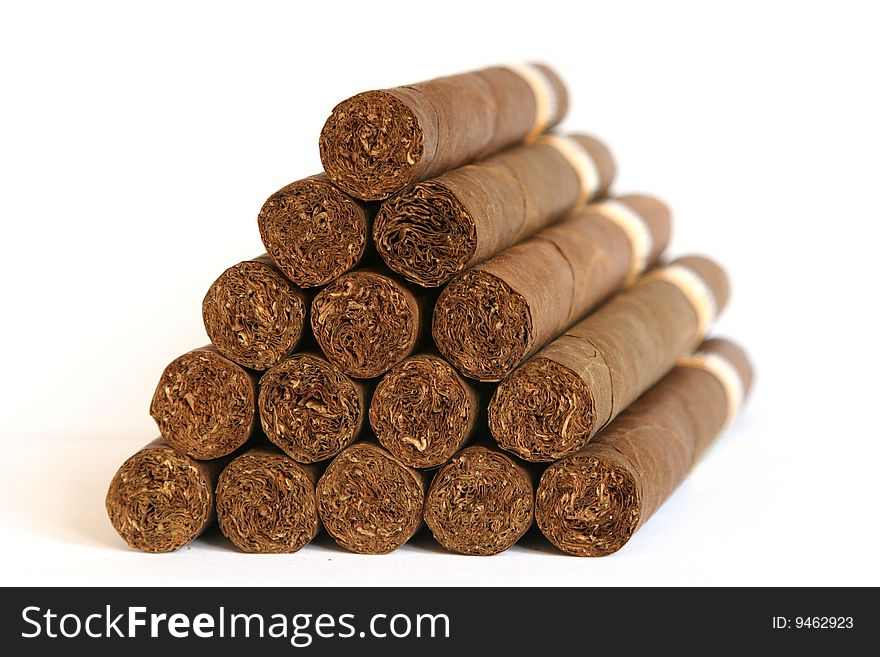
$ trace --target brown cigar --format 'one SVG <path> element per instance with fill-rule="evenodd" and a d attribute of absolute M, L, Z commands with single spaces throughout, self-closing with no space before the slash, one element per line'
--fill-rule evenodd
<path fill-rule="evenodd" d="M 284 553 L 295 552 L 308 543 L 316 536 L 320 526 L 315 495 L 315 487 L 319 470 L 314 466 L 305 466 L 297 463 L 277 450 L 264 447 L 252 449 L 231 461 L 222 471 L 216 489 L 216 508 L 218 523 L 223 534 L 233 542 L 240 551 L 254 553 Z"/>
<path fill-rule="evenodd" d="M 740 402 L 751 386 L 752 370 L 743 349 L 725 340 L 708 340 L 694 357 L 687 358 L 627 409 L 584 449 L 553 464 L 542 475 L 537 492 L 536 515 L 539 528 L 552 543 L 564 551 L 580 556 L 603 556 L 620 549 L 682 482 L 695 463 L 735 414 Z"/>
<path fill-rule="evenodd" d="M 558 76 L 549 67 L 538 65 L 495 67 L 385 90 L 368 91 L 349 98 L 336 106 L 322 129 L 319 146 L 323 167 L 333 181 L 352 196 L 367 200 L 384 199 L 411 183 L 430 178 L 518 143 L 531 140 L 560 121 L 567 111 L 568 99 L 566 90 Z"/>
<path fill-rule="evenodd" d="M 256 375 L 221 355 L 215 347 L 207 346 L 189 352 L 172 361 L 163 372 L 151 402 L 150 413 L 168 444 L 183 453 L 197 459 L 214 459 L 229 454 L 244 444 L 253 434 L 257 427 L 256 412 L 257 390 Z"/>
<path fill-rule="evenodd" d="M 370 387 L 363 382 L 353 381 L 321 356 L 308 352 L 294 355 L 267 371 L 260 380 L 259 393 L 259 407 L 261 424 L 266 437 L 297 462 L 313 463 L 331 458 L 355 440 L 365 424 Z"/>
<path fill-rule="evenodd" d="M 532 524 L 534 495 L 531 475 L 521 464 L 498 449 L 485 445 L 475 445 L 466 448 L 454 456 L 451 461 L 438 470 L 431 483 L 425 503 L 424 519 L 437 541 L 449 550 L 463 554 L 480 555 L 494 555 L 506 550 L 519 540 Z"/>
<path fill-rule="evenodd" d="M 662 202 L 652 197 L 631 195 L 589 206 L 578 214 L 543 230 L 532 238 L 457 276 L 441 293 L 433 312 L 433 336 L 439 350 L 460 371 L 468 377 L 486 381 L 499 381 L 531 355 L 570 326 L 619 287 L 633 283 L 640 272 L 657 260 L 668 243 L 670 230 L 670 212 Z"/>
<path fill-rule="evenodd" d="M 260 234 L 267 251 L 284 274 L 298 286 L 306 288 L 325 285 L 360 263 L 366 253 L 374 210 L 350 197 L 333 185 L 323 173 L 290 184 L 270 196 L 263 206 L 258 217 Z"/>
<path fill-rule="evenodd" d="M 285 277 L 266 254 L 250 260 L 242 262 L 228 269 L 212 284 L 203 301 L 202 308 L 203 321 L 210 340 L 223 355 L 241 365 L 256 370 L 266 370 L 294 351 L 302 337 L 308 306 L 306 295 Z"/>
<path fill-rule="evenodd" d="M 199 461 L 180 453 L 160 438 L 150 443 L 124 462 L 112 479 L 105 501 L 107 513 L 114 528 L 130 547 L 147 552 L 167 552 L 179 549 L 201 534 L 214 519 L 214 490 L 218 475 L 227 460 Z"/>
<path fill-rule="evenodd" d="M 405 464 L 415 468 L 431 468 L 443 464 L 467 442 L 476 427 L 480 406 L 480 396 L 477 388 L 460 377 L 451 365 L 438 356 L 431 354 L 419 354 L 410 357 L 397 365 L 380 380 L 372 397 L 369 414 L 372 429 L 381 444 Z"/>
<path fill-rule="evenodd" d="M 586 135 L 573 135 L 569 137 L 545 136 L 532 144 L 508 150 L 474 164 L 464 166 L 421 183 L 384 202 L 372 230 L 376 248 L 388 266 L 412 282 L 429 287 L 441 285 L 458 273 L 521 241 L 591 199 L 605 194 L 615 175 L 615 164 L 606 146 Z"/>
<path fill-rule="evenodd" d="M 382 375 L 413 352 L 418 345 L 426 328 L 430 302 L 426 294 L 417 294 L 412 288 L 381 271 L 364 269 L 349 272 L 321 291 L 314 299 L 311 306 L 311 328 L 315 339 L 328 359 L 348 375 L 357 378 L 370 378 Z"/>
<path fill-rule="evenodd" d="M 727 279 L 722 269 L 708 259 L 694 256 L 677 259 L 673 264 L 648 273 L 631 289 L 613 298 L 593 314 L 574 326 L 505 379 L 498 387 L 489 405 L 489 423 L 492 434 L 502 447 L 529 461 L 553 461 L 581 449 L 587 441 L 668 371 L 679 357 L 687 353 L 704 337 L 709 324 L 725 305 L 728 297 Z"/>
<path fill-rule="evenodd" d="M 393 551 L 408 541 L 420 526 L 422 516 L 426 484 L 423 474 L 403 464 L 390 453 L 373 442 L 359 442 L 348 447 L 332 461 L 318 482 L 317 495 L 319 514 L 325 528 L 338 544 L 351 551 L 366 554 L 384 554 Z"/>

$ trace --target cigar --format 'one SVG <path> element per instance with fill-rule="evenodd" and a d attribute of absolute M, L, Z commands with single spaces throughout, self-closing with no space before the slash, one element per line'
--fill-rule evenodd
<path fill-rule="evenodd" d="M 216 487 L 216 510 L 218 523 L 222 532 L 240 551 L 252 553 L 286 553 L 295 552 L 308 543 L 316 536 L 320 526 L 315 495 L 315 486 L 318 476 L 317 467 L 301 465 L 277 450 L 262 447 L 251 449 L 231 461 L 222 471 Z"/>
<path fill-rule="evenodd" d="M 530 473 L 520 464 L 500 450 L 486 445 L 475 445 L 466 448 L 457 454 L 435 474 L 425 501 L 424 519 L 437 541 L 450 551 L 471 555 L 494 555 L 508 549 L 522 537 L 532 524 L 534 491 Z"/>
<path fill-rule="evenodd" d="M 427 325 L 430 302 L 425 294 L 417 294 L 407 285 L 380 271 L 363 269 L 347 273 L 316 295 L 311 306 L 311 326 L 314 337 L 327 358 L 347 375 L 357 378 L 370 378 L 382 375 L 399 362 L 414 352 Z"/>
<path fill-rule="evenodd" d="M 619 550 L 681 483 L 715 438 L 735 416 L 740 403 L 751 386 L 752 370 L 744 350 L 729 341 L 717 339 L 705 342 L 699 352 L 682 360 L 671 372 L 620 415 L 594 440 L 579 452 L 553 464 L 542 475 L 537 491 L 536 516 L 539 529 L 554 545 L 568 553 L 580 556 L 604 556 Z"/>
<path fill-rule="evenodd" d="M 370 386 L 362 382 L 352 380 L 320 355 L 309 353 L 298 353 L 267 371 L 260 380 L 258 404 L 263 431 L 268 439 L 296 461 L 303 463 L 313 463 L 333 457 L 356 439 L 365 425 Z"/>
<path fill-rule="evenodd" d="M 489 428 L 500 446 L 529 461 L 553 461 L 580 450 L 587 441 L 668 371 L 678 358 L 694 348 L 704 337 L 710 323 L 726 304 L 728 297 L 727 279 L 723 270 L 712 261 L 698 256 L 679 258 L 671 264 L 648 273 L 631 289 L 614 297 L 593 314 L 571 328 L 505 379 L 497 388 L 489 406 Z"/>
<path fill-rule="evenodd" d="M 620 287 L 634 283 L 640 272 L 657 260 L 669 241 L 670 215 L 668 208 L 659 200 L 648 196 L 629 195 L 589 206 L 580 213 L 541 231 L 532 238 L 457 276 L 440 294 L 433 315 L 433 338 L 441 353 L 464 375 L 483 381 L 498 381 Z"/>
<path fill-rule="evenodd" d="M 210 287 L 203 301 L 202 312 L 205 329 L 212 343 L 223 355 L 241 365 L 256 370 L 265 370 L 278 362 L 294 351 L 301 339 L 306 319 L 308 301 L 305 294 L 290 282 L 265 253 L 254 259 L 242 262 L 226 270 Z"/>
<path fill-rule="evenodd" d="M 372 442 L 357 442 L 347 448 L 333 460 L 319 480 L 316 488 L 319 514 L 324 527 L 338 544 L 348 550 L 364 554 L 386 554 L 398 548 L 411 538 L 421 524 L 426 484 L 423 474 L 405 465 L 386 450 Z"/>
<path fill-rule="evenodd" d="M 212 345 L 190 351 L 171 362 L 165 369 L 156 388 L 150 407 L 150 413 L 158 426 L 161 434 L 171 447 L 196 459 L 208 460 L 228 455 L 244 444 L 254 433 L 258 425 L 256 417 L 257 386 L 255 374 L 221 355 Z"/>
<path fill-rule="evenodd" d="M 371 427 L 380 443 L 404 464 L 416 468 L 432 468 L 443 464 L 469 440 L 477 425 L 480 406 L 480 394 L 476 387 L 466 381 L 444 360 L 436 355 L 426 353 L 412 356 L 398 364 L 379 381 L 371 400 L 369 414 Z"/>
<path fill-rule="evenodd" d="M 158 553 L 174 551 L 188 544 L 205 530 L 214 519 L 214 487 L 225 460 L 198 461 L 175 450 L 159 437 L 147 445 L 124 462 L 111 481 L 105 502 L 107 513 L 114 528 L 128 545 L 141 551 Z"/>
<path fill-rule="evenodd" d="M 297 285 L 304 288 L 325 285 L 360 263 L 366 253 L 374 210 L 348 196 L 338 188 L 323 173 L 290 184 L 271 195 L 264 204 L 258 216 L 259 231 L 266 250 L 284 274 Z"/>
<path fill-rule="evenodd" d="M 415 182 L 433 177 L 521 142 L 534 140 L 539 134 L 559 123 L 567 111 L 568 99 L 565 87 L 554 71 L 540 63 L 490 68 L 390 89 L 363 92 L 344 101 L 334 108 L 320 134 L 319 149 L 324 169 L 332 180 L 346 192 L 359 199 L 380 200 Z"/>
<path fill-rule="evenodd" d="M 428 287 L 441 285 L 458 273 L 519 242 L 597 196 L 605 195 L 615 175 L 615 164 L 607 148 L 594 138 L 584 135 L 560 136 L 548 135 L 539 138 L 535 143 L 511 149 L 471 165 L 467 165 L 420 183 L 383 203 L 372 230 L 376 249 L 390 268 L 416 284 Z"/>

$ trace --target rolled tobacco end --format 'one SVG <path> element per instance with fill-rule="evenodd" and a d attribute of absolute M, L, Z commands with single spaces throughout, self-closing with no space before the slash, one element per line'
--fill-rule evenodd
<path fill-rule="evenodd" d="M 329 360 L 347 374 L 357 378 L 370 378 L 382 375 L 414 351 L 421 337 L 426 310 L 424 301 L 416 297 L 412 290 L 392 277 L 376 271 L 358 270 L 343 276 L 317 294 L 311 305 L 311 326 L 314 337 Z"/>
<path fill-rule="evenodd" d="M 160 379 L 150 405 L 150 413 L 157 425 L 163 438 L 175 449 L 196 459 L 214 459 L 229 454 L 249 440 L 257 425 L 256 416 L 257 392 L 256 375 L 221 355 L 214 347 L 209 346 L 193 350 L 179 357 L 167 366 Z"/>
<path fill-rule="evenodd" d="M 581 449 L 587 441 L 668 371 L 677 359 L 688 352 L 703 339 L 710 323 L 727 302 L 728 292 L 726 276 L 720 267 L 708 259 L 695 256 L 679 259 L 646 275 L 631 289 L 613 298 L 597 311 L 568 330 L 504 380 L 497 388 L 489 405 L 489 428 L 500 446 L 530 461 L 553 461 Z"/>
<path fill-rule="evenodd" d="M 553 464 L 543 473 L 537 490 L 536 516 L 539 529 L 555 545 L 566 552 L 580 556 L 603 556 L 620 549 L 682 482 L 695 463 L 736 412 L 751 383 L 752 372 L 745 353 L 737 346 L 725 340 L 708 340 L 698 353 L 685 359 L 663 379 L 620 415 L 594 440 L 580 451 Z"/>
<path fill-rule="evenodd" d="M 533 487 L 529 473 L 511 458 L 497 449 L 478 445 L 466 448 L 453 457 L 451 461 L 438 470 L 431 483 L 425 503 L 424 519 L 437 541 L 449 550 L 463 554 L 480 555 L 494 555 L 507 549 L 519 540 L 533 523 Z"/>
<path fill-rule="evenodd" d="M 218 523 L 223 534 L 233 542 L 240 551 L 254 553 L 284 553 L 297 551 L 315 537 L 320 527 L 315 492 L 317 473 L 313 466 L 302 466 L 280 452 L 265 448 L 255 448 L 232 460 L 221 473 L 216 490 L 216 509 Z"/>
<path fill-rule="evenodd" d="M 332 458 L 356 439 L 365 423 L 368 389 L 364 383 L 353 381 L 325 359 L 315 354 L 298 353 L 267 371 L 260 380 L 258 404 L 263 431 L 268 439 L 295 460 L 304 463 L 312 463 Z"/>
<path fill-rule="evenodd" d="M 668 244 L 670 231 L 670 214 L 666 205 L 653 197 L 630 195 L 588 206 L 581 212 L 541 231 L 533 237 L 456 276 L 441 293 L 434 309 L 432 327 L 434 340 L 441 353 L 466 376 L 485 381 L 499 381 L 531 355 L 570 326 L 619 287 L 633 283 L 640 272 L 655 262 Z"/>
<path fill-rule="evenodd" d="M 475 428 L 479 410 L 479 398 L 476 388 L 458 375 L 454 368 L 441 358 L 430 354 L 420 354 L 410 357 L 397 365 L 380 380 L 372 397 L 369 413 L 371 428 L 381 444 L 405 464 L 415 468 L 432 468 L 446 462 L 471 436 Z"/>
<path fill-rule="evenodd" d="M 130 547 L 147 552 L 169 552 L 185 546 L 205 530 L 214 517 L 214 489 L 223 461 L 199 461 L 178 452 L 161 439 L 157 439 L 126 460 L 113 477 L 105 501 L 107 513 L 114 528 Z"/>
<path fill-rule="evenodd" d="M 308 306 L 306 296 L 284 276 L 266 254 L 252 260 L 242 262 L 226 270 L 210 287 L 203 301 L 202 310 L 204 325 L 212 343 L 223 355 L 241 365 L 256 370 L 265 370 L 281 360 L 296 348 L 302 336 Z"/>
<path fill-rule="evenodd" d="M 268 254 L 289 279 L 299 286 L 305 288 L 323 285 L 332 281 L 361 262 L 367 248 L 373 211 L 340 190 L 322 173 L 287 185 L 268 198 L 258 216 L 260 234 Z"/>
<path fill-rule="evenodd" d="M 422 474 L 402 463 L 386 450 L 371 442 L 359 442 L 347 448 L 332 461 L 318 482 L 317 495 L 319 514 L 325 528 L 338 544 L 353 552 L 368 554 L 384 554 L 393 551 L 408 541 L 420 526 L 426 486 Z"/>
<path fill-rule="evenodd" d="M 373 227 L 374 242 L 379 253 L 390 268 L 414 283 L 431 287 L 440 285 L 456 274 L 519 242 L 596 196 L 605 194 L 615 175 L 615 165 L 607 147 L 585 134 L 566 137 L 547 135 L 532 144 L 508 150 L 474 164 L 464 166 L 418 184 L 383 203 Z"/>
<path fill-rule="evenodd" d="M 368 200 L 384 199 L 413 182 L 430 178 L 518 143 L 531 140 L 560 121 L 567 111 L 568 99 L 566 90 L 558 76 L 545 65 L 531 64 L 491 68 L 390 89 L 363 92 L 344 101 L 334 108 L 320 134 L 319 149 L 324 169 L 332 180 L 353 197 Z"/>

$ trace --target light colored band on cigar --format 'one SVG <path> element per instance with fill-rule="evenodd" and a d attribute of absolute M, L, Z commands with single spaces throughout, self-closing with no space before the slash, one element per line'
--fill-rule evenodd
<path fill-rule="evenodd" d="M 595 195 L 601 183 L 599 170 L 595 161 L 587 150 L 576 140 L 570 137 L 554 135 L 542 135 L 537 141 L 546 143 L 558 151 L 569 163 L 575 171 L 580 183 L 580 192 L 577 202 L 573 207 L 577 209 Z"/>
<path fill-rule="evenodd" d="M 726 357 L 714 352 L 698 352 L 680 359 L 675 363 L 679 366 L 696 367 L 706 370 L 720 382 L 725 392 L 727 403 L 727 410 L 724 424 L 725 428 L 731 424 L 737 415 L 740 406 L 744 398 L 744 386 L 738 371 Z"/>
<path fill-rule="evenodd" d="M 557 117 L 559 104 L 554 85 L 548 76 L 538 67 L 528 64 L 514 64 L 506 67 L 527 82 L 532 91 L 535 101 L 535 122 L 531 132 L 526 138 L 527 142 L 533 141 L 537 136 L 544 132 Z"/>
<path fill-rule="evenodd" d="M 713 292 L 701 277 L 691 269 L 681 264 L 672 264 L 652 271 L 642 278 L 643 283 L 658 279 L 667 281 L 678 287 L 692 305 L 697 316 L 698 326 L 698 334 L 695 338 L 695 342 L 699 343 L 707 333 L 710 326 L 716 315 L 717 307 Z"/>
<path fill-rule="evenodd" d="M 647 223 L 640 214 L 624 203 L 616 200 L 607 200 L 590 207 L 612 221 L 622 229 L 630 243 L 632 254 L 630 268 L 625 284 L 629 286 L 635 282 L 640 274 L 646 269 L 653 246 L 653 238 Z"/>

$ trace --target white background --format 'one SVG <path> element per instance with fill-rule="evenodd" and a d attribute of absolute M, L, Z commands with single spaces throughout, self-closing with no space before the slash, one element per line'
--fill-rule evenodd
<path fill-rule="evenodd" d="M 575 584 L 878 585 L 878 408 L 877 289 L 880 15 L 872 2 L 478 2 L 190 3 L 4 3 L 0 15 L 0 216 L 2 220 L 0 430 L 2 437 L 0 574 L 3 584 Z M 617 190 L 656 192 L 674 207 L 673 254 L 701 251 L 722 261 L 732 277 L 733 299 L 717 330 L 747 346 L 757 367 L 757 386 L 744 414 L 682 487 L 619 554 L 592 560 L 558 555 L 535 538 L 493 559 L 444 554 L 425 537 L 387 557 L 366 557 L 344 553 L 325 537 L 295 555 L 253 556 L 235 553 L 217 533 L 173 555 L 134 553 L 115 535 L 102 508 L 106 486 L 118 465 L 157 433 L 146 409 L 156 381 L 167 361 L 206 341 L 200 318 L 201 296 L 224 267 L 262 252 L 255 217 L 265 197 L 285 183 L 318 171 L 317 134 L 334 103 L 360 90 L 403 84 L 488 65 L 532 59 L 554 64 L 572 88 L 572 110 L 563 128 L 590 131 L 607 141 L 621 166 Z"/>

